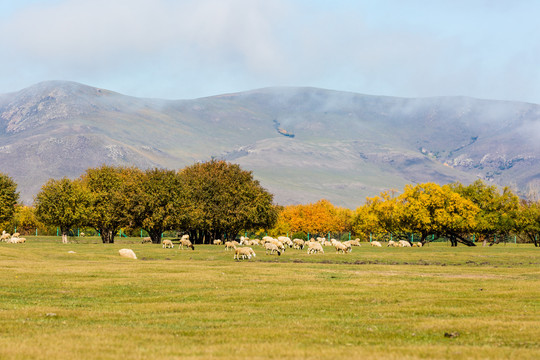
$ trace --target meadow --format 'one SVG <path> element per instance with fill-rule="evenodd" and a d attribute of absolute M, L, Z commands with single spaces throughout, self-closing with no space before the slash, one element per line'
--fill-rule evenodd
<path fill-rule="evenodd" d="M 141 244 L 138 238 L 118 239 L 117 244 L 101 244 L 97 238 L 84 238 L 78 243 L 62 244 L 57 237 L 29 237 L 25 244 L 0 244 L 0 359 L 390 359 L 540 359 L 540 250 L 531 245 L 511 244 L 488 247 L 450 247 L 443 242 L 422 248 L 374 248 L 364 244 L 349 254 L 336 254 L 333 248 L 327 247 L 324 254 L 307 255 L 305 250 L 288 249 L 281 257 L 266 255 L 262 248 L 254 247 L 258 257 L 237 262 L 222 246 L 196 245 L 195 250 L 163 249 L 159 244 Z M 138 260 L 120 258 L 117 250 L 128 247 L 136 252 Z"/>

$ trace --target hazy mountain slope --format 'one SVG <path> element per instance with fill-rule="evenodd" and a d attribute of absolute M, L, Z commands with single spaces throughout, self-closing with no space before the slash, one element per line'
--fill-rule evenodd
<path fill-rule="evenodd" d="M 238 163 L 255 174 L 281 204 L 314 201 L 324 197 L 339 205 L 354 207 L 362 203 L 366 196 L 373 196 L 388 188 L 400 189 L 407 183 L 434 181 L 441 183 L 456 181 L 470 182 L 479 177 L 503 184 L 512 184 L 524 191 L 530 185 L 540 183 L 539 149 L 540 107 L 533 104 L 480 100 L 460 97 L 411 99 L 371 96 L 310 88 L 270 88 L 192 100 L 140 99 L 75 83 L 54 81 L 41 83 L 15 93 L 0 95 L 0 171 L 15 177 L 25 203 L 32 203 L 32 197 L 48 178 L 77 177 L 87 168 L 103 164 L 134 165 L 142 168 L 153 167 L 179 168 L 214 156 Z M 278 135 L 278 129 L 294 134 L 294 138 Z"/>

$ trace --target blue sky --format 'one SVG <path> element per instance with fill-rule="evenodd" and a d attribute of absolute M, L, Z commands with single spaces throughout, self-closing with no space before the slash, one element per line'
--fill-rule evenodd
<path fill-rule="evenodd" d="M 0 93 L 15 91 L 44 80 L 71 80 L 135 96 L 181 99 L 207 96 L 271 86 L 310 86 L 378 95 L 413 97 L 460 95 L 491 99 L 512 100 L 540 103 L 540 28 L 537 17 L 540 12 L 540 0 L 447 0 L 373 0 L 369 1 L 271 0 L 2 0 L 0 6 Z"/>

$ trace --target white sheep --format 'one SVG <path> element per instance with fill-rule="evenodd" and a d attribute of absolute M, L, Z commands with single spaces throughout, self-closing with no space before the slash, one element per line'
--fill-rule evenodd
<path fill-rule="evenodd" d="M 333 244 L 336 249 L 336 251 L 338 254 L 341 250 L 342 253 L 346 253 L 350 251 L 351 248 L 346 246 L 345 244 L 339 242 L 337 242 Z"/>
<path fill-rule="evenodd" d="M 381 243 L 378 241 L 372 241 L 371 244 L 371 246 L 376 247 L 382 247 Z"/>
<path fill-rule="evenodd" d="M 225 242 L 225 251 L 236 249 L 236 247 L 234 243 L 230 241 L 226 241 L 228 242 Z"/>
<path fill-rule="evenodd" d="M 289 237 L 283 236 L 281 236 L 276 239 L 279 241 L 284 245 L 288 246 L 289 247 L 293 247 L 293 243 Z"/>
<path fill-rule="evenodd" d="M 249 259 L 251 259 L 252 255 L 254 258 L 256 255 L 254 251 L 251 248 L 247 247 L 239 247 L 235 249 L 235 254 L 233 258 L 239 260 L 241 259 L 239 258 L 245 259 L 246 257 Z"/>
<path fill-rule="evenodd" d="M 171 240 L 166 239 L 162 241 L 162 247 L 165 248 L 174 248 L 174 245 Z"/>
<path fill-rule="evenodd" d="M 218 239 L 217 239 L 213 241 L 213 244 L 216 245 L 222 245 L 222 240 Z"/>
<path fill-rule="evenodd" d="M 320 252 L 324 253 L 324 250 L 322 246 L 319 242 L 309 242 L 308 244 L 308 248 L 307 253 L 310 254 Z"/>
<path fill-rule="evenodd" d="M 297 238 L 293 240 L 293 247 L 296 249 L 303 249 L 305 245 L 305 241 Z"/>
<path fill-rule="evenodd" d="M 423 246 L 421 242 L 416 242 L 418 243 L 415 243 L 411 246 L 414 247 L 422 247 Z"/>
<path fill-rule="evenodd" d="M 148 243 L 152 243 L 152 241 L 150 237 L 144 237 L 143 239 L 142 237 L 142 241 L 141 243 L 143 244 Z"/>
<path fill-rule="evenodd" d="M 359 247 L 361 246 L 360 242 L 360 238 L 359 240 L 358 238 L 354 240 L 350 240 L 349 242 L 351 246 L 359 246 Z"/>
<path fill-rule="evenodd" d="M 399 246 L 398 243 L 392 240 L 390 240 L 387 245 L 387 247 L 397 247 Z"/>
<path fill-rule="evenodd" d="M 194 246 L 189 239 L 189 234 L 187 238 L 185 238 L 183 237 L 187 235 L 185 235 L 181 238 L 180 242 L 179 247 L 181 250 L 185 246 L 194 250 Z"/>
<path fill-rule="evenodd" d="M 276 251 L 279 257 L 281 255 L 281 251 L 280 250 L 275 243 L 268 242 L 264 244 L 264 246 L 266 250 L 266 255 L 268 255 L 269 250 L 271 255 L 272 254 Z"/>
<path fill-rule="evenodd" d="M 129 249 L 120 249 L 119 251 L 119 255 L 123 257 L 134 259 L 137 259 L 137 257 L 133 250 Z"/>
<path fill-rule="evenodd" d="M 411 245 L 408 241 L 404 240 L 400 240 L 398 243 L 399 247 L 411 247 Z"/>

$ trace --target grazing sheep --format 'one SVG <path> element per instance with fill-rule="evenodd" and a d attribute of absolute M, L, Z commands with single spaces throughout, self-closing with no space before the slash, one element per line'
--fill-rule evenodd
<path fill-rule="evenodd" d="M 358 239 L 353 240 L 349 240 L 350 245 L 353 246 L 359 246 L 360 248 L 361 244 L 360 243 L 360 239 L 356 238 Z"/>
<path fill-rule="evenodd" d="M 12 238 L 16 238 L 20 237 L 20 233 L 17 232 L 13 234 L 12 237 Z"/>
<path fill-rule="evenodd" d="M 408 241 L 404 240 L 400 240 L 398 243 L 399 247 L 411 247 L 411 245 Z"/>
<path fill-rule="evenodd" d="M 324 250 L 322 246 L 319 242 L 309 242 L 308 244 L 308 248 L 307 253 L 310 254 L 320 252 L 324 253 Z"/>
<path fill-rule="evenodd" d="M 150 237 L 145 237 L 143 238 L 141 243 L 143 244 L 148 243 L 152 243 L 152 241 Z"/>
<path fill-rule="evenodd" d="M 397 247 L 399 246 L 398 243 L 392 240 L 390 240 L 387 245 L 387 247 Z"/>
<path fill-rule="evenodd" d="M 11 237 L 11 235 L 10 234 L 5 232 L 5 231 L 4 229 L 2 236 L 1 234 L 0 240 L 3 241 L 7 242 Z"/>
<path fill-rule="evenodd" d="M 303 249 L 305 245 L 305 244 L 304 240 L 298 238 L 293 240 L 293 248 L 298 249 Z"/>
<path fill-rule="evenodd" d="M 252 255 L 254 257 L 256 256 L 254 251 L 251 248 L 247 247 L 239 247 L 235 249 L 235 254 L 233 258 L 239 260 L 241 259 L 239 258 L 245 259 L 246 257 L 249 259 L 251 259 Z"/>
<path fill-rule="evenodd" d="M 423 246 L 421 242 L 416 242 L 418 243 L 415 243 L 411 246 L 414 247 L 422 247 Z"/>
<path fill-rule="evenodd" d="M 213 241 L 213 244 L 216 245 L 222 245 L 222 240 L 218 239 L 217 239 Z"/>
<path fill-rule="evenodd" d="M 84 232 L 80 232 L 79 235 L 81 237 L 85 237 L 85 233 Z"/>
<path fill-rule="evenodd" d="M 162 243 L 162 247 L 165 248 L 174 248 L 174 246 L 171 240 L 163 240 Z"/>
<path fill-rule="evenodd" d="M 334 243 L 334 245 L 336 249 L 336 253 L 339 253 L 341 251 L 343 253 L 351 252 L 350 251 L 351 248 L 346 246 L 345 244 L 338 242 Z"/>
<path fill-rule="evenodd" d="M 371 246 L 378 247 L 382 247 L 381 243 L 378 241 L 372 241 L 371 244 Z"/>
<path fill-rule="evenodd" d="M 240 239 L 239 244 L 242 245 L 246 245 L 248 240 L 250 239 L 247 237 L 241 236 Z"/>
<path fill-rule="evenodd" d="M 230 241 L 226 241 L 228 242 L 225 242 L 225 251 L 236 249 L 236 247 L 234 243 Z"/>
<path fill-rule="evenodd" d="M 278 245 L 268 242 L 264 244 L 264 246 L 266 250 L 266 255 L 268 255 L 269 250 L 271 255 L 272 254 L 275 252 L 277 252 L 278 256 L 282 255 L 280 249 L 276 246 Z"/>
<path fill-rule="evenodd" d="M 289 247 L 293 247 L 293 243 L 289 237 L 283 236 L 281 236 L 276 239 L 279 241 L 284 245 L 288 246 Z"/>
<path fill-rule="evenodd" d="M 119 255 L 123 257 L 134 259 L 137 259 L 137 257 L 133 250 L 129 249 L 120 249 L 119 251 Z"/>
<path fill-rule="evenodd" d="M 194 250 L 194 246 L 189 239 L 189 234 L 187 238 L 185 238 L 183 237 L 187 235 L 185 235 L 181 238 L 180 242 L 179 247 L 181 250 L 185 246 Z"/>
<path fill-rule="evenodd" d="M 258 239 L 252 239 L 248 241 L 248 245 L 253 246 L 261 245 L 260 244 L 260 240 Z"/>

